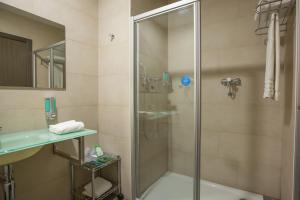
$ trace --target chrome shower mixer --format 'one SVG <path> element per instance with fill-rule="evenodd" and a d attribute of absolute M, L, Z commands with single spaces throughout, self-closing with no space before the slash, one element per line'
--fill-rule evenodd
<path fill-rule="evenodd" d="M 237 91 L 238 91 L 238 86 L 241 86 L 242 82 L 241 84 L 241 79 L 239 78 L 235 78 L 227 77 L 229 78 L 225 78 L 221 80 L 221 84 L 229 89 L 228 94 L 229 97 L 231 97 L 231 99 L 235 99 Z"/>

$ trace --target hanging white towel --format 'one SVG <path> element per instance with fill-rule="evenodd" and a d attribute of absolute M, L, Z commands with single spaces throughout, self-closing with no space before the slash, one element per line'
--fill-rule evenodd
<path fill-rule="evenodd" d="M 278 101 L 279 95 L 279 91 L 280 59 L 280 36 L 279 23 L 278 14 L 276 13 L 272 13 L 269 25 L 268 33 L 268 37 L 266 59 L 265 80 L 264 91 L 263 98 L 269 98 Z"/>
<path fill-rule="evenodd" d="M 280 29 L 279 16 L 277 13 L 275 16 L 275 57 L 276 55 L 275 62 L 275 89 L 274 100 L 277 101 L 279 100 L 279 91 L 280 73 L 280 54 Z"/>

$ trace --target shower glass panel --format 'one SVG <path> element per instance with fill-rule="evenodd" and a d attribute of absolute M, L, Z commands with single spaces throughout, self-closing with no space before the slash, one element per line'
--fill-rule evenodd
<path fill-rule="evenodd" d="M 65 62 L 65 43 L 63 43 L 54 47 L 53 48 L 53 86 L 55 88 L 63 88 L 64 86 Z"/>
<path fill-rule="evenodd" d="M 135 37 L 134 47 L 135 49 L 134 67 L 135 81 L 134 101 L 135 109 L 134 113 L 135 125 L 134 141 L 135 147 L 134 165 L 135 185 L 135 195 L 137 199 L 154 200 L 173 200 L 192 199 L 197 198 L 195 195 L 197 182 L 195 179 L 195 173 L 198 168 L 195 161 L 196 155 L 195 150 L 197 138 L 195 123 L 196 104 L 195 95 L 197 79 L 195 69 L 195 10 L 196 3 L 190 1 L 190 4 L 179 6 L 169 10 L 162 12 L 158 9 L 159 14 L 154 14 L 134 21 Z"/>

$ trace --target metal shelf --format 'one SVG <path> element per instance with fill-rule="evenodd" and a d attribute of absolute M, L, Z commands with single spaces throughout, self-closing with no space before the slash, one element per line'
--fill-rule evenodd
<path fill-rule="evenodd" d="M 254 32 L 258 35 L 265 35 L 267 34 L 272 13 L 276 12 L 280 15 L 279 16 L 280 31 L 283 32 L 287 31 L 287 25 L 288 17 L 292 10 L 295 4 L 295 0 L 261 0 L 258 5 L 257 4 L 255 18 L 257 22 L 257 26 Z"/>
<path fill-rule="evenodd" d="M 70 163 L 71 171 L 71 185 L 72 199 L 75 200 L 103 200 L 110 196 L 114 194 L 119 200 L 123 199 L 123 196 L 121 192 L 121 160 L 120 156 L 116 155 L 113 155 L 105 153 L 103 156 L 99 157 L 92 161 L 81 164 L 77 162 L 72 162 Z M 94 187 L 94 182 L 96 177 L 99 172 L 103 169 L 116 163 L 117 165 L 116 180 L 112 180 L 106 179 L 108 180 L 112 183 L 112 187 L 110 189 L 100 196 L 95 196 L 95 194 L 94 193 L 92 197 L 87 196 L 83 194 L 85 184 L 79 187 L 76 187 L 75 180 L 75 167 L 90 172 L 91 176 L 91 180 L 92 188 Z M 100 174 L 102 177 L 101 172 Z"/>

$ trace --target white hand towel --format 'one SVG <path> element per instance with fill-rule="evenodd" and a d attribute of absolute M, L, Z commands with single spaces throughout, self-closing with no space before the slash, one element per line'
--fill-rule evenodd
<path fill-rule="evenodd" d="M 271 18 L 268 31 L 268 37 L 266 57 L 265 79 L 264 92 L 263 98 L 273 98 L 274 94 L 274 78 L 275 80 L 274 73 L 274 38 L 275 40 L 274 35 L 275 29 L 274 31 L 275 21 L 275 14 L 274 12 L 271 16 Z"/>
<path fill-rule="evenodd" d="M 76 132 L 84 129 L 84 123 L 82 122 L 78 122 L 74 120 L 69 120 L 71 121 L 68 121 L 56 124 L 57 125 L 50 125 L 49 127 L 49 131 L 56 134 L 65 134 L 73 132 Z"/>
<path fill-rule="evenodd" d="M 280 72 L 280 53 L 280 29 L 279 16 L 280 15 L 276 14 L 275 23 L 275 57 L 276 55 L 275 62 L 275 89 L 274 100 L 277 101 L 279 100 L 279 90 Z"/>
<path fill-rule="evenodd" d="M 112 183 L 105 179 L 101 177 L 96 177 L 94 182 L 94 186 L 95 190 L 94 191 L 96 197 L 98 197 L 105 193 L 107 191 L 112 187 Z M 85 191 L 83 191 L 83 194 L 87 196 L 92 197 L 92 187 L 91 183 L 89 183 L 84 187 Z"/>
<path fill-rule="evenodd" d="M 279 96 L 279 86 L 280 64 L 280 36 L 279 23 L 278 14 L 276 13 L 272 13 L 268 31 L 268 37 L 267 50 L 266 57 L 267 55 L 266 62 L 265 76 L 264 91 L 263 98 L 267 98 L 274 99 L 277 101 Z"/>

